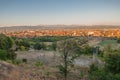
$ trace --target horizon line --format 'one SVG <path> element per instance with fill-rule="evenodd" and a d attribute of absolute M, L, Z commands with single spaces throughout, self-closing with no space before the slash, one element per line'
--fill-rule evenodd
<path fill-rule="evenodd" d="M 5 26 L 0 26 L 1 27 L 19 27 L 22 26 L 20 27 L 27 26 L 25 27 L 34 26 L 120 26 L 120 24 L 90 24 L 92 25 L 84 24 L 41 24 L 37 25 L 15 25 L 11 26 L 13 25 Z"/>

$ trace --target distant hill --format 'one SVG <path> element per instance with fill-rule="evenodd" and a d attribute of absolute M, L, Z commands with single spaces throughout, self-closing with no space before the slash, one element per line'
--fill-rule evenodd
<path fill-rule="evenodd" d="M 16 31 L 27 30 L 44 30 L 57 29 L 110 29 L 113 28 L 111 29 L 115 28 L 119 28 L 120 30 L 120 26 L 106 25 L 99 25 L 87 26 L 81 25 L 83 26 L 77 25 L 40 25 L 38 26 L 16 26 L 4 27 L 0 27 L 0 30 L 3 30 L 1 31 L 6 30 Z"/>

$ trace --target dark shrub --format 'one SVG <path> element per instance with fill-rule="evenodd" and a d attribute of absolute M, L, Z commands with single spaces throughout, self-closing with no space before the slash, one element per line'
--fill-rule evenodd
<path fill-rule="evenodd" d="M 23 58 L 22 61 L 22 62 L 27 63 L 27 59 Z"/>
<path fill-rule="evenodd" d="M 6 60 L 7 58 L 7 52 L 4 50 L 0 50 L 0 59 L 2 60 Z"/>

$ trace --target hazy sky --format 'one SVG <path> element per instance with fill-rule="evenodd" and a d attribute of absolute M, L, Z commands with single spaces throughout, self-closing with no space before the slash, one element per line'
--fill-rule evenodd
<path fill-rule="evenodd" d="M 105 25 L 103 24 L 112 25 L 120 25 L 120 0 L 0 0 L 0 26 L 5 26 L 30 25 L 51 24 L 64 24 L 69 25 L 73 24 L 86 25 Z"/>

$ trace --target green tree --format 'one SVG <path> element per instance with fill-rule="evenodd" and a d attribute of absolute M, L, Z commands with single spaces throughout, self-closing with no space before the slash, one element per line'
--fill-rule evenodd
<path fill-rule="evenodd" d="M 14 41 L 11 37 L 1 34 L 0 35 L 0 58 L 3 60 L 8 60 L 6 59 L 14 60 L 16 56 L 15 52 L 14 51 L 13 49 L 12 51 L 12 46 L 14 45 Z"/>
<path fill-rule="evenodd" d="M 63 74 L 65 80 L 67 80 L 68 73 L 70 72 L 70 68 L 73 67 L 73 63 L 74 59 L 78 57 L 80 55 L 76 54 L 79 49 L 80 49 L 79 46 L 80 42 L 79 44 L 79 39 L 78 41 L 73 39 L 69 39 L 68 41 L 67 39 L 62 41 L 61 42 L 59 45 L 59 50 L 61 53 L 61 62 L 59 66 L 58 64 L 58 67 L 60 71 L 61 74 Z"/>
<path fill-rule="evenodd" d="M 11 37 L 7 37 L 8 45 L 9 49 L 10 48 L 15 44 L 13 39 Z"/>
<path fill-rule="evenodd" d="M 2 34 L 0 34 L 0 49 L 8 50 L 10 48 L 14 45 L 14 40 L 10 37 L 6 36 Z"/>

